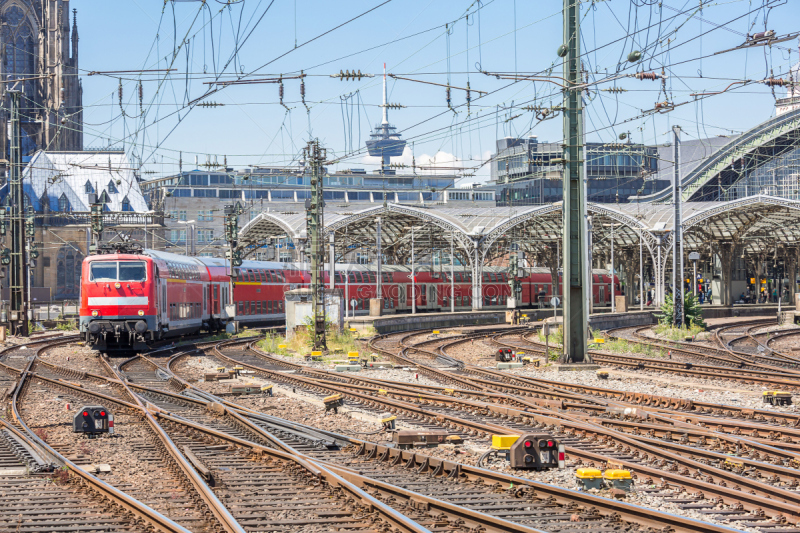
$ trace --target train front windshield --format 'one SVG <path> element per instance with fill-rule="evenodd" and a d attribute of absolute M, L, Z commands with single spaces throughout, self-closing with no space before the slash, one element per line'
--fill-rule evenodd
<path fill-rule="evenodd" d="M 140 282 L 146 280 L 146 265 L 144 261 L 104 261 L 91 263 L 90 276 L 90 281 L 127 281 Z"/>

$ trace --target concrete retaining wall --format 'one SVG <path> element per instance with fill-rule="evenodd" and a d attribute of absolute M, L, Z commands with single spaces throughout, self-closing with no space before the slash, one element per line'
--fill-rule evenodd
<path fill-rule="evenodd" d="M 429 313 L 407 314 L 384 317 L 359 317 L 347 319 L 349 326 L 363 332 L 371 327 L 381 334 L 418 329 L 433 329 L 475 325 L 506 324 L 506 310 L 496 311 L 461 312 L 453 313 Z"/>
<path fill-rule="evenodd" d="M 778 309 L 778 304 L 761 305 L 757 304 L 745 304 L 731 307 L 713 306 L 702 306 L 702 310 L 704 319 L 716 318 L 739 317 L 766 316 L 773 316 L 777 317 Z M 781 312 L 795 311 L 795 306 L 785 305 L 781 305 Z"/>
<path fill-rule="evenodd" d="M 643 326 L 657 323 L 653 311 L 634 311 L 625 313 L 607 313 L 590 315 L 589 320 L 589 324 L 593 329 L 606 330 L 623 327 Z"/>

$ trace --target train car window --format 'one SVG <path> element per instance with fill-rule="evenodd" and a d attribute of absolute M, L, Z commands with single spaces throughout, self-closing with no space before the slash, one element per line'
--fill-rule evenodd
<path fill-rule="evenodd" d="M 117 277 L 117 262 L 102 262 L 91 262 L 90 281 L 116 281 Z"/>
<path fill-rule="evenodd" d="M 283 271 L 278 271 L 279 277 L 279 282 L 283 283 L 286 282 L 286 279 Z"/>
<path fill-rule="evenodd" d="M 239 303 L 238 301 L 238 314 L 244 314 L 244 303 L 240 301 Z"/>
<path fill-rule="evenodd" d="M 270 270 L 265 272 L 267 275 L 267 280 L 270 282 L 276 282 L 278 281 L 276 272 L 274 270 Z"/>
<path fill-rule="evenodd" d="M 279 312 L 284 312 L 284 302 L 281 300 L 278 301 Z"/>
<path fill-rule="evenodd" d="M 267 314 L 273 314 L 272 301 L 270 300 L 264 302 L 265 306 L 263 311 Z"/>
<path fill-rule="evenodd" d="M 354 272 L 356 282 L 361 283 L 362 283 L 362 279 L 361 274 L 360 272 Z"/>
<path fill-rule="evenodd" d="M 349 282 L 351 283 L 355 283 L 356 281 L 355 275 L 354 272 L 350 272 L 348 275 Z"/>
<path fill-rule="evenodd" d="M 251 301 L 250 304 L 250 314 L 256 314 L 256 303 L 255 301 Z"/>

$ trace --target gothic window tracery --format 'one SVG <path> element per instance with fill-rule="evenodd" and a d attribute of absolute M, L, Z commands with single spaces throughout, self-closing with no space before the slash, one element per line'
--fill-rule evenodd
<path fill-rule="evenodd" d="M 64 192 L 59 198 L 58 203 L 58 210 L 61 212 L 67 212 L 71 211 L 71 205 Z"/>
<path fill-rule="evenodd" d="M 83 259 L 83 254 L 72 246 L 64 244 L 59 250 L 57 257 L 57 278 L 55 299 L 71 298 L 75 298 L 79 297 L 80 285 L 81 267 Z"/>
<path fill-rule="evenodd" d="M 35 58 L 34 33 L 29 24 L 26 15 L 18 5 L 12 5 L 2 13 L 2 19 L 4 23 L 1 35 L 3 47 L 3 71 L 6 76 L 16 78 L 28 78 L 34 76 L 35 68 Z M 35 93 L 33 80 L 24 81 L 24 93 L 28 99 L 32 99 Z"/>

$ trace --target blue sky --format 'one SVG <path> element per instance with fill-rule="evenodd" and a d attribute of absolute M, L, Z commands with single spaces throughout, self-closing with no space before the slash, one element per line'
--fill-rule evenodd
<path fill-rule="evenodd" d="M 464 91 L 453 89 L 451 98 L 457 114 L 446 108 L 444 87 L 389 79 L 389 100 L 407 107 L 390 111 L 390 120 L 409 142 L 403 161 L 470 168 L 462 183 L 486 180 L 489 167 L 481 164 L 493 151 L 496 137 L 537 135 L 540 140 L 557 141 L 561 139 L 561 118 L 538 122 L 525 105 L 553 106 L 561 101 L 557 83 L 499 79 L 478 72 L 542 74 L 552 67 L 553 82 L 562 74 L 556 51 L 562 40 L 561 1 L 487 0 L 483 1 L 383 0 L 332 2 L 313 0 L 273 0 L 247 0 L 227 5 L 211 0 L 204 9 L 199 2 L 72 0 L 78 12 L 86 146 L 120 145 L 145 161 L 146 178 L 177 172 L 179 153 L 183 152 L 184 169 L 194 167 L 194 158 L 227 160 L 231 167 L 292 164 L 310 135 L 320 139 L 341 168 L 376 168 L 376 160 L 366 157 L 361 149 L 372 125 L 380 120 L 382 64 L 399 76 L 445 84 L 472 88 L 472 103 L 467 113 Z M 772 10 L 755 1 L 710 2 L 699 12 L 696 1 L 668 0 L 660 10 L 657 4 L 612 0 L 582 4 L 584 65 L 592 81 L 639 71 L 667 72 L 664 95 L 661 82 L 623 78 L 594 85 L 593 89 L 622 88 L 625 92 L 593 91 L 587 95 L 586 128 L 590 141 L 615 142 L 620 132 L 630 132 L 635 142 L 664 143 L 673 124 L 681 124 L 686 139 L 744 131 L 774 114 L 773 92 L 762 84 L 735 85 L 729 92 L 695 101 L 692 93 L 720 91 L 733 82 L 783 75 L 798 61 L 797 39 L 773 47 L 712 54 L 742 44 L 747 33 L 763 31 L 766 12 L 769 28 L 781 35 L 800 30 L 800 11 L 795 0 L 770 3 Z M 206 82 L 246 73 L 248 79 L 295 75 L 304 71 L 308 113 L 300 101 L 299 80 L 286 79 L 284 100 L 290 111 L 279 105 L 277 84 L 231 85 L 202 100 L 224 106 L 186 108 L 186 104 L 207 92 Z M 162 72 L 87 76 L 88 72 L 168 68 L 178 69 L 168 75 Z M 345 82 L 328 76 L 343 70 L 359 70 L 377 77 Z M 680 105 L 671 113 L 642 114 L 664 100 Z M 624 60 L 631 50 L 644 50 L 644 60 L 633 65 Z M 310 40 L 370 10 L 361 17 L 305 45 Z M 124 114 L 116 97 L 122 77 Z M 143 109 L 138 104 L 138 82 L 142 79 Z M 787 90 L 775 88 L 777 98 Z M 477 90 L 489 93 L 479 99 Z"/>

